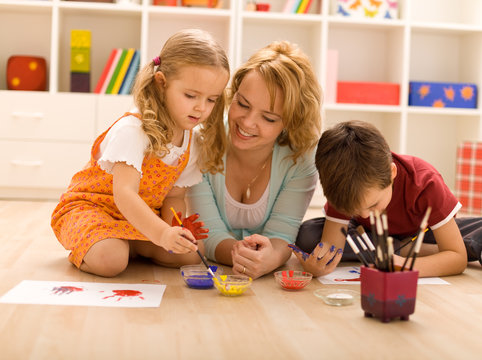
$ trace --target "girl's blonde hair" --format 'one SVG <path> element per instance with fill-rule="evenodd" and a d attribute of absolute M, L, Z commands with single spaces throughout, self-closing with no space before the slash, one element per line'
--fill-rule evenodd
<path fill-rule="evenodd" d="M 150 141 L 148 153 L 155 153 L 162 156 L 169 152 L 167 145 L 172 142 L 174 123 L 170 116 L 165 103 L 165 95 L 163 89 L 156 83 L 155 73 L 161 70 L 167 81 L 178 74 L 179 70 L 184 66 L 209 66 L 222 68 L 230 74 L 229 62 L 224 50 L 213 38 L 209 33 L 198 29 L 186 29 L 176 33 L 167 40 L 159 54 L 160 64 L 156 65 L 154 60 L 143 67 L 137 75 L 133 89 L 134 102 L 141 114 L 142 120 L 142 126 Z M 200 150 L 199 165 L 202 171 L 214 173 L 224 170 L 222 158 L 226 144 L 223 117 L 226 101 L 225 92 L 219 96 L 209 117 L 201 126 L 198 142 Z"/>
<path fill-rule="evenodd" d="M 281 89 L 284 96 L 282 115 L 284 129 L 277 140 L 280 145 L 288 145 L 293 151 L 292 158 L 296 162 L 297 158 L 316 146 L 321 133 L 321 89 L 309 59 L 296 45 L 286 41 L 275 41 L 252 55 L 248 61 L 238 69 L 234 75 L 229 96 L 231 101 L 247 73 L 251 71 L 257 71 L 265 80 L 271 99 L 271 110 L 273 110 L 277 88 Z"/>

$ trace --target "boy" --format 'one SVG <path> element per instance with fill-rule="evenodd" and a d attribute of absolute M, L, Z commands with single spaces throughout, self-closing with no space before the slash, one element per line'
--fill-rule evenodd
<path fill-rule="evenodd" d="M 428 221 L 429 231 L 425 234 L 424 243 L 414 266 L 420 277 L 455 275 L 463 272 L 468 261 L 481 260 L 482 242 L 482 218 L 467 218 L 455 219 L 455 215 L 460 210 L 461 205 L 444 182 L 441 176 L 433 166 L 418 158 L 406 155 L 399 155 L 392 152 L 380 132 L 371 124 L 360 121 L 348 121 L 337 125 L 323 133 L 319 141 L 315 160 L 323 190 L 327 200 L 325 207 L 326 217 L 308 220 L 301 226 L 294 251 L 306 271 L 312 272 L 315 277 L 331 273 L 342 258 L 341 251 L 345 244 L 345 237 L 341 230 L 360 223 L 370 235 L 370 225 L 369 216 L 371 211 L 386 212 L 388 220 L 388 231 L 395 240 L 395 250 L 399 247 L 402 241 L 416 234 L 427 208 L 432 208 Z M 410 246 L 406 246 L 400 255 L 394 255 L 394 265 L 402 266 Z M 348 259 L 348 249 L 342 259 Z"/>

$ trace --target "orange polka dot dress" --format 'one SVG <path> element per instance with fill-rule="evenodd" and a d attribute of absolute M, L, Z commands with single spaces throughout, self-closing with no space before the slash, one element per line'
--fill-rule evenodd
<path fill-rule="evenodd" d="M 91 159 L 84 169 L 74 175 L 66 192 L 61 196 L 60 201 L 53 212 L 51 220 L 51 226 L 57 238 L 64 248 L 71 251 L 68 259 L 79 268 L 85 255 L 92 245 L 99 241 L 109 238 L 150 241 L 127 221 L 114 203 L 113 192 L 113 176 L 102 169 L 94 158 L 97 153 L 102 142 L 110 128 L 95 140 L 91 153 Z M 154 212 L 158 214 L 165 198 L 188 163 L 192 136 L 191 131 L 188 148 L 180 157 L 177 165 L 173 166 L 165 164 L 158 156 L 145 156 L 142 165 L 142 175 L 139 186 L 139 194 Z M 132 115 L 139 117 L 138 114 L 127 113 L 123 116 Z"/>

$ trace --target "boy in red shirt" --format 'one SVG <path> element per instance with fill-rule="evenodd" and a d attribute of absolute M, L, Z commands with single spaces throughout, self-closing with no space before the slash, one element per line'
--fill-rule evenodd
<path fill-rule="evenodd" d="M 436 169 L 425 161 L 413 156 L 394 154 L 390 149 L 382 135 L 373 125 L 360 121 L 349 121 L 337 125 L 323 133 L 318 145 L 315 162 L 320 176 L 320 181 L 327 200 L 325 207 L 326 217 L 309 220 L 302 224 L 293 251 L 305 269 L 318 277 L 332 272 L 340 260 L 355 260 L 352 251 L 346 246 L 344 255 L 345 237 L 341 231 L 361 225 L 370 234 L 369 212 L 387 212 L 389 234 L 396 240 L 395 249 L 416 234 L 428 207 L 432 208 L 428 221 L 429 231 L 425 234 L 424 243 L 414 265 L 420 277 L 453 275 L 463 273 L 468 261 L 481 260 L 482 242 L 482 218 L 454 218 L 462 206 L 449 189 Z M 400 254 L 394 255 L 394 265 L 402 266 L 410 246 L 405 246 Z"/>

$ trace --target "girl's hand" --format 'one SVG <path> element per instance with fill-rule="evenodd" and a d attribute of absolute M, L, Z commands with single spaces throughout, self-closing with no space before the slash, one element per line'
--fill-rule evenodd
<path fill-rule="evenodd" d="M 238 241 L 233 247 L 231 252 L 233 264 L 233 273 L 241 275 L 246 275 L 255 279 L 269 272 L 276 267 L 276 264 L 271 264 L 273 257 L 274 248 L 269 238 L 257 234 L 246 237 L 242 241 Z"/>
<path fill-rule="evenodd" d="M 336 249 L 335 245 L 324 245 L 321 241 L 309 255 L 293 244 L 288 245 L 300 262 L 304 270 L 313 274 L 314 277 L 325 275 L 331 273 L 336 267 L 340 261 L 344 250 L 340 248 Z"/>
<path fill-rule="evenodd" d="M 178 226 L 169 227 L 164 230 L 160 238 L 157 242 L 153 241 L 153 243 L 165 249 L 170 253 L 180 254 L 184 254 L 195 251 L 198 249 L 196 240 L 192 234 L 188 229 Z"/>
<path fill-rule="evenodd" d="M 182 216 L 181 212 L 177 212 L 177 214 L 182 223 L 183 227 L 189 230 L 194 236 L 196 240 L 202 240 L 208 237 L 207 233 L 209 232 L 209 228 L 204 228 L 204 222 L 200 221 L 196 221 L 200 215 L 196 213 L 186 218 L 182 219 Z M 172 226 L 178 226 L 179 224 L 174 216 L 172 222 Z"/>

